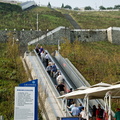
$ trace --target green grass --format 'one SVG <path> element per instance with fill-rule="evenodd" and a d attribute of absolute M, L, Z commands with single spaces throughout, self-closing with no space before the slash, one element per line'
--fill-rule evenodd
<path fill-rule="evenodd" d="M 0 43 L 0 57 L 1 55 L 0 60 L 0 115 L 3 115 L 5 120 L 13 120 L 14 112 L 14 90 L 15 86 L 17 86 L 22 82 L 23 82 L 27 81 L 27 77 L 24 70 L 22 63 L 19 57 L 19 54 L 17 53 L 17 55 L 18 56 L 11 55 L 11 53 L 13 54 L 13 51 L 10 50 L 15 50 L 14 52 L 16 52 L 18 52 L 17 49 L 16 45 L 13 46 L 9 44 Z M 14 61 L 16 61 L 15 63 L 11 62 L 13 61 L 13 58 L 17 59 Z M 13 47 L 13 49 L 10 48 Z"/>
<path fill-rule="evenodd" d="M 70 41 L 66 41 L 66 43 L 60 45 L 61 48 L 59 52 L 64 58 L 68 58 L 72 63 L 91 85 L 98 84 L 96 83 L 103 82 L 113 84 L 119 81 L 120 81 L 120 46 L 118 45 L 114 45 L 108 42 L 94 42 L 84 43 L 76 41 L 72 44 L 68 42 Z M 112 100 L 112 110 L 114 110 L 118 107 L 120 103 L 120 99 L 114 99 L 116 100 Z M 50 53 L 57 49 L 57 46 L 42 46 L 45 48 L 50 51 Z"/>
<path fill-rule="evenodd" d="M 43 30 L 43 31 L 48 29 L 51 30 L 56 28 L 57 27 L 61 26 L 72 27 L 72 26 L 64 17 L 60 12 L 52 10 L 52 9 L 45 7 L 37 7 L 31 10 L 17 13 L 18 12 L 1 12 L 0 15 L 0 19 L 1 17 L 0 21 L 1 25 L 0 23 L 0 29 L 3 29 L 8 28 L 9 30 L 13 30 L 15 28 L 18 30 L 23 30 L 21 29 L 29 30 L 31 29 L 36 30 L 37 15 L 38 13 L 38 21 L 39 29 Z"/>
<path fill-rule="evenodd" d="M 120 11 L 115 11 L 105 12 L 99 11 L 101 12 L 80 12 L 80 14 L 73 13 L 71 14 L 74 18 L 79 24 L 81 27 L 81 28 L 86 29 L 107 29 L 109 27 L 120 27 L 120 19 L 119 21 L 120 17 Z"/>
<path fill-rule="evenodd" d="M 61 9 L 57 10 L 64 14 L 69 14 L 75 19 L 82 29 L 107 29 L 109 27 L 120 27 L 120 11 L 95 11 L 94 12 L 92 11 L 86 12 L 88 11 L 83 11 L 83 12 L 81 11 L 77 12 L 79 11 L 63 10 L 64 9 L 60 10 Z"/>
<path fill-rule="evenodd" d="M 120 49 L 119 45 L 114 45 L 108 42 L 98 42 L 82 43 L 76 42 L 73 44 L 69 44 L 69 45 L 64 44 L 60 47 L 62 48 L 60 52 L 63 56 L 68 58 L 82 74 L 91 85 L 100 82 L 106 82 L 111 84 L 116 82 L 119 81 L 120 77 Z M 72 52 L 71 50 L 70 48 L 72 48 Z"/>

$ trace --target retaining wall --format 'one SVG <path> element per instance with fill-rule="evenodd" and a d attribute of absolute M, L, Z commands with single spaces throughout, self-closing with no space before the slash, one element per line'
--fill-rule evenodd
<path fill-rule="evenodd" d="M 38 43 L 43 44 L 54 45 L 58 45 L 58 40 L 61 44 L 62 41 L 63 43 L 66 37 L 70 42 L 74 42 L 72 41 L 76 40 L 84 42 L 102 41 L 108 41 L 114 44 L 120 44 L 120 27 L 111 27 L 107 29 L 77 29 L 71 30 L 68 28 L 63 27 L 59 27 L 51 31 L 19 31 L 0 31 L 0 42 L 7 42 L 9 35 L 8 37 L 8 33 L 10 33 L 12 34 L 14 39 L 16 40 L 17 38 L 19 41 L 21 46 L 25 46 Z"/>
<path fill-rule="evenodd" d="M 108 41 L 114 44 L 116 44 L 120 45 L 120 27 L 111 27 L 107 29 L 107 31 Z"/>
<path fill-rule="evenodd" d="M 99 41 L 106 41 L 107 39 L 107 30 L 105 29 L 98 29 L 94 30 L 88 29 L 76 29 L 72 30 L 70 34 L 71 36 L 71 41 L 72 43 L 75 39 L 76 40 L 84 42 L 88 42 Z"/>

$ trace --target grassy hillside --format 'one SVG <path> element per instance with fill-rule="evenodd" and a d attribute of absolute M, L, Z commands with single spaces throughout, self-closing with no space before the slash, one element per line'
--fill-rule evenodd
<path fill-rule="evenodd" d="M 107 12 L 103 11 L 93 11 L 95 12 L 90 11 L 86 12 L 88 11 L 83 12 L 85 11 L 81 12 L 80 10 L 78 13 L 78 11 L 58 10 L 60 11 L 64 14 L 65 13 L 70 14 L 78 23 L 81 27 L 83 29 L 105 29 L 109 27 L 120 27 L 120 11 L 105 11 Z"/>
<path fill-rule="evenodd" d="M 78 14 L 74 13 L 71 14 L 77 22 L 78 22 L 81 27 L 81 28 L 86 29 L 105 29 L 109 27 L 120 27 L 120 11 L 115 11 L 105 12 L 99 11 L 101 12 L 82 12 L 78 13 L 80 12 L 76 13 Z"/>
<path fill-rule="evenodd" d="M 5 120 L 13 120 L 14 112 L 14 90 L 15 86 L 17 86 L 21 83 L 27 81 L 28 79 L 22 64 L 19 54 L 18 45 L 16 44 L 12 45 L 9 41 L 9 43 L 5 44 L 0 43 L 0 115 L 3 115 Z"/>
<path fill-rule="evenodd" d="M 69 21 L 66 20 L 63 15 L 64 14 L 66 13 L 71 15 L 78 23 L 83 29 L 106 29 L 106 28 L 114 26 L 115 27 L 120 27 L 120 20 L 119 22 L 120 16 L 120 11 L 114 11 L 106 12 L 102 11 L 94 12 L 84 12 L 60 9 L 58 10 L 57 8 L 57 11 L 46 7 L 37 7 L 31 10 L 27 11 L 21 11 L 20 7 L 16 5 L 7 4 L 5 3 L 1 3 L 0 6 L 0 28 L 1 29 L 9 28 L 7 29 L 12 30 L 15 28 L 18 30 L 25 29 L 25 30 L 29 30 L 31 29 L 36 30 L 37 24 L 36 25 L 37 19 L 37 13 L 38 15 L 38 23 L 39 29 L 43 30 L 47 30 L 47 29 L 51 30 L 59 26 L 65 26 L 71 28 L 72 28 L 72 26 Z"/>
<path fill-rule="evenodd" d="M 109 84 L 111 84 L 116 82 L 120 80 L 120 46 L 118 45 L 114 45 L 108 42 L 99 42 L 81 43 L 76 41 L 74 44 L 67 43 L 67 47 L 66 44 L 61 45 L 61 49 L 60 52 L 63 56 L 68 58 L 76 67 L 88 81 L 91 85 L 101 82 L 111 83 Z"/>
<path fill-rule="evenodd" d="M 37 13 L 38 15 L 38 25 L 39 29 L 43 30 L 47 30 L 47 29 L 51 30 L 57 27 L 62 26 L 71 27 L 71 25 L 64 17 L 60 12 L 52 10 L 52 9 L 45 7 L 37 7 L 33 9 L 32 10 L 19 12 L 15 11 L 9 12 L 11 11 L 7 12 L 9 11 L 4 11 L 0 12 L 0 19 L 1 17 L 0 21 L 1 25 L 0 23 L 0 29 L 4 29 L 6 28 L 10 30 L 14 30 L 12 29 L 16 28 L 16 30 L 23 30 L 21 29 L 29 30 L 31 29 L 36 30 L 37 28 Z"/>
<path fill-rule="evenodd" d="M 16 11 L 17 12 L 21 12 L 22 10 L 20 6 L 8 3 L 6 3 L 0 2 L 0 10 L 1 14 L 3 12 L 12 12 Z"/>

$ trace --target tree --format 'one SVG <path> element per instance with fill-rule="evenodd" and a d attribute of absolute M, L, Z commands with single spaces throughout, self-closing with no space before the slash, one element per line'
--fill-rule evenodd
<path fill-rule="evenodd" d="M 99 8 L 100 10 L 104 10 L 107 9 L 103 6 L 100 6 Z"/>
<path fill-rule="evenodd" d="M 74 10 L 81 10 L 77 7 L 75 7 Z"/>
<path fill-rule="evenodd" d="M 61 8 L 64 8 L 64 5 L 63 2 Z"/>
<path fill-rule="evenodd" d="M 89 6 L 87 6 L 83 9 L 87 10 L 91 10 L 93 9 Z"/>
<path fill-rule="evenodd" d="M 105 8 L 109 10 L 110 9 L 114 9 L 112 7 L 109 7 Z"/>
<path fill-rule="evenodd" d="M 47 7 L 51 8 L 51 6 L 50 1 L 47 6 Z"/>
<path fill-rule="evenodd" d="M 114 9 L 120 9 L 120 5 L 116 5 L 115 4 Z"/>
<path fill-rule="evenodd" d="M 69 5 L 66 5 L 64 8 L 72 9 L 73 8 Z"/>

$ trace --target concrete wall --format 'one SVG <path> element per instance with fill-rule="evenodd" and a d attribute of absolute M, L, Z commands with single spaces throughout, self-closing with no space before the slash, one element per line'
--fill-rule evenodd
<path fill-rule="evenodd" d="M 108 41 L 114 44 L 120 44 L 120 28 L 118 27 L 111 27 L 107 29 L 77 29 L 71 30 L 68 28 L 60 26 L 60 27 L 57 28 L 51 31 L 19 31 L 14 31 L 16 32 L 11 31 L 0 31 L 0 42 L 7 42 L 9 36 L 8 35 L 9 32 L 11 32 L 12 33 L 14 38 L 19 40 L 21 46 L 27 46 L 27 44 L 29 45 L 34 44 L 41 43 L 39 44 L 58 45 L 58 39 L 60 43 L 64 42 L 65 38 L 66 38 L 72 42 L 75 40 L 81 41 L 84 42 L 101 41 Z"/>
<path fill-rule="evenodd" d="M 58 39 L 60 42 L 64 42 L 64 38 L 68 38 L 66 39 L 70 40 L 70 29 L 69 29 L 65 27 L 61 26 L 51 31 L 48 31 L 47 33 L 47 30 L 45 34 L 40 37 L 35 39 L 32 41 L 28 42 L 28 45 L 39 43 L 41 44 L 56 45 L 58 44 Z"/>
<path fill-rule="evenodd" d="M 97 29 L 93 30 L 89 29 L 75 29 L 77 30 L 72 30 L 70 34 L 71 34 L 71 41 L 72 43 L 75 39 L 76 40 L 84 42 L 100 41 L 106 41 L 107 39 L 107 30 L 105 29 Z"/>
<path fill-rule="evenodd" d="M 120 28 L 118 27 L 111 27 L 107 29 L 77 29 L 71 30 L 67 28 L 63 27 L 59 27 L 55 29 L 56 30 L 51 31 L 40 37 L 39 36 L 39 41 L 38 38 L 33 40 L 34 41 L 30 41 L 28 45 L 34 44 L 38 43 L 37 42 L 41 44 L 56 45 L 58 44 L 58 39 L 60 42 L 60 43 L 64 42 L 64 38 L 67 38 L 71 43 L 75 41 L 76 40 L 83 42 L 87 42 L 104 41 L 108 41 L 114 44 L 116 44 L 120 45 Z"/>
<path fill-rule="evenodd" d="M 108 41 L 114 44 L 116 44 L 120 45 L 120 27 L 111 27 L 107 29 L 107 31 Z"/>

